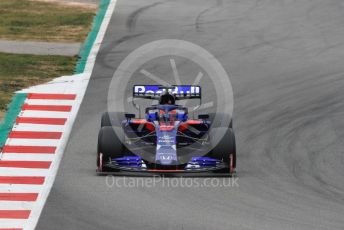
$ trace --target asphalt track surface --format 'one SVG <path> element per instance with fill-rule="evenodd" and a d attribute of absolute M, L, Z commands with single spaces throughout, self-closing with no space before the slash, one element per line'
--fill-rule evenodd
<path fill-rule="evenodd" d="M 144 0 L 132 1 L 119 0 L 97 59 L 95 68 L 55 182 L 36 229 L 217 229 L 262 229 L 266 230 L 307 229 L 344 229 L 344 141 L 344 95 L 343 91 L 344 81 L 344 3 L 340 0 L 256 0 L 224 1 L 219 0 L 157 1 Z M 117 66 L 132 50 L 148 42 L 167 38 L 182 39 L 202 46 L 214 55 L 231 75 L 234 92 L 234 127 L 237 136 L 238 168 L 239 187 L 228 188 L 218 187 L 197 188 L 165 187 L 160 183 L 154 187 L 123 188 L 106 186 L 105 177 L 95 176 L 95 153 L 101 113 L 107 109 L 107 88 Z M 172 70 L 165 67 L 166 74 Z"/>

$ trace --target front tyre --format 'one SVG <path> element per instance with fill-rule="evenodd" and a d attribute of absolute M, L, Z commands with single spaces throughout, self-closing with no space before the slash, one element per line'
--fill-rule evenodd
<path fill-rule="evenodd" d="M 99 132 L 98 137 L 97 159 L 97 170 L 98 172 L 102 172 L 107 169 L 106 168 L 105 166 L 110 160 L 112 158 L 122 157 L 123 155 L 124 147 L 123 143 L 124 139 L 124 137 L 123 133 L 119 131 L 115 133 L 114 128 L 116 127 L 112 127 L 106 126 L 108 127 L 102 127 Z M 119 137 L 117 133 L 121 134 Z"/>
<path fill-rule="evenodd" d="M 211 157 L 221 160 L 222 160 L 226 167 L 222 169 L 214 171 L 217 173 L 227 173 L 231 176 L 235 173 L 236 165 L 236 145 L 235 136 L 233 130 L 230 128 L 227 129 L 223 128 L 216 128 L 217 132 L 223 133 L 224 131 L 224 134 L 222 138 L 213 148 L 211 152 Z M 218 135 L 214 134 L 216 135 L 211 135 L 213 138 L 212 143 L 217 143 L 216 139 Z"/>
<path fill-rule="evenodd" d="M 125 113 L 123 112 L 105 112 L 102 114 L 101 121 L 101 127 L 110 126 L 114 126 L 119 127 L 121 126 L 121 122 L 125 119 Z"/>

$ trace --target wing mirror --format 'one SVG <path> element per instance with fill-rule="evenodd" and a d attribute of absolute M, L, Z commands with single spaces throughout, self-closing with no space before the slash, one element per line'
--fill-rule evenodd
<path fill-rule="evenodd" d="M 135 114 L 127 114 L 126 112 L 125 116 L 129 121 L 130 119 L 135 118 Z"/>
<path fill-rule="evenodd" d="M 198 114 L 198 119 L 200 119 L 204 120 L 209 119 L 209 115 L 207 114 L 200 114 L 199 116 Z"/>

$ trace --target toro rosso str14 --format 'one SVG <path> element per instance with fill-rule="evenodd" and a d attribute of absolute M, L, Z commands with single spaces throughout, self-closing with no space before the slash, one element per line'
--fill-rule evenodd
<path fill-rule="evenodd" d="M 97 170 L 100 173 L 114 172 L 119 174 L 126 173 L 132 174 L 143 173 L 167 174 L 172 173 L 197 173 L 197 175 L 212 173 L 231 176 L 235 173 L 236 163 L 236 149 L 235 138 L 231 123 L 226 127 L 212 128 L 212 122 L 208 114 L 198 115 L 198 119 L 191 119 L 186 106 L 176 104 L 176 101 L 182 100 L 199 99 L 201 105 L 201 87 L 188 85 L 166 87 L 155 85 L 135 85 L 133 89 L 133 99 L 139 98 L 159 101 L 159 103 L 146 107 L 144 111 L 144 118 L 136 118 L 136 114 L 129 114 L 121 112 L 107 112 L 102 115 L 100 132 L 98 137 Z M 219 138 L 218 132 L 222 132 Z"/>

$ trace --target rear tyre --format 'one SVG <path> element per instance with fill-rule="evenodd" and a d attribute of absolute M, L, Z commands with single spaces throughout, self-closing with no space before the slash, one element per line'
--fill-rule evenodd
<path fill-rule="evenodd" d="M 229 128 L 225 130 L 224 129 L 220 130 L 218 128 L 218 131 L 225 132 L 225 133 L 221 140 L 216 145 L 212 150 L 211 157 L 221 160 L 225 163 L 226 167 L 226 168 L 220 170 L 216 170 L 215 172 L 220 173 L 228 173 L 232 176 L 235 172 L 236 166 L 236 145 L 235 136 L 233 130 Z M 211 142 L 216 143 L 216 139 L 214 139 Z M 215 138 L 216 138 L 216 135 L 211 135 Z"/>
<path fill-rule="evenodd" d="M 99 130 L 98 140 L 97 161 L 97 171 L 102 173 L 105 169 L 105 164 L 112 158 L 122 157 L 123 155 L 124 149 L 123 140 L 124 142 L 124 137 L 122 132 L 117 132 L 122 134 L 119 137 L 114 130 L 114 127 L 106 126 L 107 127 L 102 127 L 100 131 Z"/>

